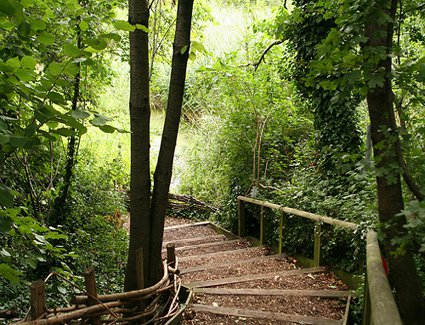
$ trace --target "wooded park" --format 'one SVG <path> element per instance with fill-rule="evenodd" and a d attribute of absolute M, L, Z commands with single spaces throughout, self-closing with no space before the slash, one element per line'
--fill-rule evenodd
<path fill-rule="evenodd" d="M 425 3 L 421 0 L 221 0 L 128 0 L 0 0 L 0 324 L 118 323 L 123 324 L 425 324 Z"/>

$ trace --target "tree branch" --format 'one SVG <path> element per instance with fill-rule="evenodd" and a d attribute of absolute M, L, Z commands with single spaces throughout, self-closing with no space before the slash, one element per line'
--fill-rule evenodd
<path fill-rule="evenodd" d="M 267 47 L 263 52 L 261 56 L 257 62 L 253 63 L 249 63 L 244 66 L 244 67 L 253 66 L 255 71 L 257 70 L 259 66 L 262 62 L 266 62 L 265 59 L 266 54 L 275 46 L 282 44 L 285 41 L 283 40 L 276 40 Z"/>

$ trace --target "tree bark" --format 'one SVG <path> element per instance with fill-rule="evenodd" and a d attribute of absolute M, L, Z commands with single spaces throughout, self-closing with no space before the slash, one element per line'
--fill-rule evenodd
<path fill-rule="evenodd" d="M 130 101 L 129 105 L 130 113 L 131 143 L 131 168 L 130 191 L 130 235 L 129 250 L 125 280 L 125 291 L 137 290 L 136 269 L 136 251 L 143 247 L 144 284 L 148 286 L 149 272 L 150 240 L 150 191 L 151 187 L 149 151 L 150 147 L 150 113 L 149 90 L 149 64 L 148 33 L 139 29 L 130 33 Z M 140 24 L 148 27 L 149 15 L 148 0 L 129 0 L 129 23 L 134 24 Z"/>
<path fill-rule="evenodd" d="M 172 67 L 166 117 L 162 136 L 161 145 L 154 177 L 154 186 L 152 198 L 151 215 L 151 244 L 150 265 L 151 271 L 149 281 L 150 285 L 158 281 L 161 275 L 161 251 L 165 216 L 167 207 L 169 187 L 171 181 L 173 161 L 182 107 L 187 64 L 189 53 L 191 24 L 193 5 L 193 0 L 180 0 L 178 4 L 176 26 L 176 31 L 173 46 L 173 50 Z"/>
<path fill-rule="evenodd" d="M 378 207 L 379 217 L 383 227 L 385 249 L 389 259 L 390 273 L 390 278 L 396 292 L 396 300 L 398 304 L 401 316 L 405 324 L 424 324 L 421 312 L 423 301 L 421 287 L 414 261 L 411 247 L 407 247 L 401 250 L 398 244 L 394 240 L 404 236 L 406 231 L 404 227 L 406 223 L 405 216 L 400 214 L 404 207 L 399 170 L 397 148 L 399 144 L 399 136 L 396 129 L 394 129 L 395 121 L 391 80 L 390 76 L 392 67 L 391 57 L 393 30 L 393 23 L 382 18 L 384 14 L 389 15 L 394 22 L 398 0 L 381 0 L 376 2 L 374 9 L 368 18 L 366 26 L 366 35 L 369 39 L 364 53 L 370 53 L 370 50 L 380 51 L 380 49 L 385 49 L 385 56 L 380 56 L 380 60 L 373 60 L 366 58 L 368 62 L 378 62 L 368 73 L 377 76 L 384 76 L 384 82 L 382 86 L 376 86 L 370 89 L 367 95 L 367 100 L 369 112 L 374 155 L 377 174 Z"/>

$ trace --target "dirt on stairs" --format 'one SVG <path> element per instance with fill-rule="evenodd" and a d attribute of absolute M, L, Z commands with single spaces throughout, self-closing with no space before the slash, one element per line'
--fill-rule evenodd
<path fill-rule="evenodd" d="M 244 239 L 219 233 L 216 227 L 208 222 L 195 223 L 184 219 L 168 218 L 164 234 L 164 246 L 170 242 L 175 244 L 178 263 L 183 284 L 193 291 L 194 297 L 191 305 L 185 311 L 182 324 L 307 324 L 329 325 L 345 324 L 349 293 L 346 286 L 332 273 L 323 267 L 303 268 L 297 266 L 294 259 L 284 254 L 278 256 L 265 247 L 254 247 Z"/>

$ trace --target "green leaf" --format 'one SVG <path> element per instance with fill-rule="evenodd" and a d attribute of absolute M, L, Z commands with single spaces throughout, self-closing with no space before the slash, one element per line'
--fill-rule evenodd
<path fill-rule="evenodd" d="M 67 235 L 54 231 L 50 231 L 46 233 L 44 237 L 47 239 L 66 239 L 67 237 Z"/>
<path fill-rule="evenodd" d="M 88 23 L 84 20 L 79 23 L 79 28 L 83 31 L 87 31 L 89 27 Z"/>
<path fill-rule="evenodd" d="M 83 132 L 85 133 L 86 132 L 86 128 L 83 124 L 78 121 L 73 117 L 70 115 L 63 115 L 62 117 L 57 120 L 68 126 L 71 128 L 72 128 L 76 129 L 80 131 L 80 133 Z"/>
<path fill-rule="evenodd" d="M 51 100 L 53 102 L 57 104 L 66 104 L 67 102 L 65 98 L 64 98 L 62 94 L 55 92 L 52 91 L 48 93 L 47 98 Z"/>
<path fill-rule="evenodd" d="M 15 196 L 17 195 L 17 192 L 13 190 L 2 184 L 0 184 L 0 205 L 7 208 L 11 208 L 13 205 Z"/>
<path fill-rule="evenodd" d="M 136 27 L 132 25 L 128 22 L 123 20 L 117 20 L 113 22 L 114 27 L 119 30 L 128 31 L 134 31 Z"/>
<path fill-rule="evenodd" d="M 71 57 L 79 57 L 83 55 L 85 53 L 82 51 L 76 46 L 72 44 L 65 44 L 64 47 L 64 54 Z"/>
<path fill-rule="evenodd" d="M 95 118 L 90 121 L 91 124 L 95 126 L 101 126 L 105 125 L 107 121 L 109 121 L 110 120 L 106 117 L 99 114 L 96 114 Z"/>
<path fill-rule="evenodd" d="M 23 136 L 11 135 L 10 138 L 9 142 L 12 146 L 17 147 L 24 147 L 28 140 L 28 138 Z"/>
<path fill-rule="evenodd" d="M 21 65 L 21 63 L 18 57 L 14 57 L 12 58 L 11 58 L 6 61 L 6 65 L 10 67 L 16 71 L 16 69 L 18 69 Z"/>
<path fill-rule="evenodd" d="M 62 286 L 58 286 L 57 288 L 59 292 L 63 295 L 67 294 L 67 290 L 66 288 Z"/>
<path fill-rule="evenodd" d="M 101 51 L 107 47 L 107 43 L 104 39 L 100 38 L 92 40 L 88 40 L 84 41 L 94 49 L 97 51 Z"/>
<path fill-rule="evenodd" d="M 188 47 L 189 46 L 185 46 L 181 48 L 183 49 L 180 50 L 180 52 L 182 55 L 187 51 Z"/>
<path fill-rule="evenodd" d="M 71 116 L 76 119 L 84 119 L 90 116 L 90 113 L 86 111 L 82 110 L 76 110 L 71 112 Z"/>
<path fill-rule="evenodd" d="M 195 41 L 192 41 L 191 46 L 191 50 L 195 52 L 197 51 L 202 53 L 206 52 L 206 50 L 203 44 L 199 42 Z"/>
<path fill-rule="evenodd" d="M 136 28 L 145 32 L 148 33 L 150 32 L 149 28 L 148 28 L 145 26 L 141 24 L 136 24 Z"/>
<path fill-rule="evenodd" d="M 51 62 L 48 67 L 48 71 L 50 71 L 54 76 L 61 74 L 63 69 L 62 65 L 56 62 Z"/>
<path fill-rule="evenodd" d="M 21 60 L 21 66 L 25 68 L 32 69 L 34 69 L 37 63 L 37 61 L 34 57 L 30 56 L 24 56 Z"/>
<path fill-rule="evenodd" d="M 106 133 L 113 133 L 117 130 L 115 128 L 109 125 L 100 125 L 102 126 L 98 126 L 100 130 Z"/>
<path fill-rule="evenodd" d="M 31 19 L 31 25 L 32 29 L 37 30 L 45 30 L 47 26 L 45 22 L 42 20 L 33 19 L 32 21 Z"/>
<path fill-rule="evenodd" d="M 24 21 L 25 22 L 21 22 L 18 26 L 18 31 L 20 35 L 25 36 L 25 37 L 29 35 L 31 31 L 31 27 L 30 24 Z"/>
<path fill-rule="evenodd" d="M 6 279 L 12 284 L 17 284 L 20 282 L 20 278 L 18 277 L 22 274 L 21 272 L 14 269 L 8 265 L 4 263 L 1 263 L 0 266 L 0 276 Z"/>
<path fill-rule="evenodd" d="M 75 132 L 73 130 L 65 128 L 58 128 L 60 129 L 52 130 L 52 133 L 55 133 L 66 137 L 75 136 Z"/>
<path fill-rule="evenodd" d="M 54 35 L 50 33 L 44 32 L 41 33 L 41 34 L 37 36 L 38 41 L 43 44 L 46 45 L 52 45 L 54 43 L 55 39 Z"/>
<path fill-rule="evenodd" d="M 28 82 L 33 81 L 35 78 L 35 74 L 33 70 L 24 69 L 20 68 L 15 73 L 15 74 L 21 81 Z"/>
<path fill-rule="evenodd" d="M 119 34 L 115 33 L 109 33 L 101 35 L 103 38 L 111 39 L 117 42 L 121 41 L 121 36 Z"/>
<path fill-rule="evenodd" d="M 0 3 L 0 12 L 5 14 L 9 16 L 11 16 L 16 13 L 18 5 L 18 4 L 16 1 L 12 0 L 1 0 Z"/>
<path fill-rule="evenodd" d="M 0 255 L 4 257 L 11 257 L 11 255 L 8 251 L 3 248 L 0 250 Z"/>

